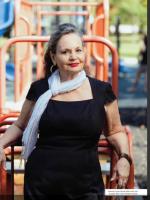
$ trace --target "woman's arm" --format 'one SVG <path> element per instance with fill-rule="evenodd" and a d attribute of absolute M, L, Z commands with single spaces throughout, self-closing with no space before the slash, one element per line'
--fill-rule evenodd
<path fill-rule="evenodd" d="M 120 120 L 120 117 L 118 107 L 117 100 L 116 100 L 111 103 L 107 103 L 109 104 L 105 105 L 106 119 L 106 124 L 105 135 L 108 140 L 110 143 L 115 149 L 118 155 L 125 154 L 129 155 L 129 148 L 127 135 L 125 132 Z M 128 178 L 130 171 L 130 164 L 129 160 L 125 157 L 120 157 L 120 158 L 117 162 L 113 173 L 112 180 L 117 179 L 118 181 L 118 187 L 121 188 L 125 188 Z M 130 160 L 130 155 L 129 158 Z"/>
<path fill-rule="evenodd" d="M 105 104 L 105 108 L 107 123 L 107 130 L 105 130 L 105 134 L 108 140 L 115 148 L 118 154 L 123 153 L 129 154 L 128 139 L 123 127 L 121 123 L 118 107 L 117 100 L 113 101 L 113 102 L 106 105 Z"/>
<path fill-rule="evenodd" d="M 3 148 L 9 147 L 8 146 L 11 144 L 15 142 L 18 138 L 22 136 L 24 130 L 27 124 L 33 109 L 35 103 L 34 101 L 30 101 L 26 99 L 23 105 L 20 115 L 16 121 L 6 130 L 5 134 L 1 137 L 0 138 L 0 146 L 1 150 Z"/>

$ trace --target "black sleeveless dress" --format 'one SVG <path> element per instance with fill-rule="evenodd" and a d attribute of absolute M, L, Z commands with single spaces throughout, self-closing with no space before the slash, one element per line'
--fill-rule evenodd
<path fill-rule="evenodd" d="M 73 101 L 69 102 L 54 100 L 50 99 L 46 108 L 41 117 L 39 125 L 39 136 L 37 142 L 36 147 L 32 152 L 29 157 L 25 167 L 24 186 L 24 194 L 25 200 L 53 200 L 57 199 L 64 200 L 98 200 L 103 199 L 102 197 L 104 193 L 104 185 L 101 172 L 101 168 L 99 163 L 97 147 L 98 141 L 103 129 L 106 118 L 104 108 L 104 104 L 111 102 L 116 99 L 111 86 L 109 83 L 100 81 L 89 77 L 89 79 L 93 95 L 93 99 L 78 101 Z M 32 83 L 26 99 L 36 101 L 40 95 L 48 89 L 47 79 L 42 79 Z"/>

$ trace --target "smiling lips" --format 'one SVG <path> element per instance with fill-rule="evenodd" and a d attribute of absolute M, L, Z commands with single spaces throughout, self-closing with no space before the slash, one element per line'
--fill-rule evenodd
<path fill-rule="evenodd" d="M 72 68 L 76 67 L 80 64 L 78 63 L 73 63 L 69 64 Z"/>

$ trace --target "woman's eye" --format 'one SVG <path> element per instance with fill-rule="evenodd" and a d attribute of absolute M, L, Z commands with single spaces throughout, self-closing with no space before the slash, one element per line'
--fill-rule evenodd
<path fill-rule="evenodd" d="M 83 51 L 80 49 L 75 50 L 78 52 L 79 52 Z"/>
<path fill-rule="evenodd" d="M 67 51 L 63 51 L 60 53 L 65 54 L 67 53 Z"/>

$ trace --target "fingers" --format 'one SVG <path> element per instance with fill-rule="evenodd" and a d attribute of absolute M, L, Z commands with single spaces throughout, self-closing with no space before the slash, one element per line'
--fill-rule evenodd
<path fill-rule="evenodd" d="M 121 167 L 121 165 L 116 164 L 116 166 L 114 168 L 112 178 L 109 180 L 112 181 L 116 180 L 118 190 L 119 189 L 125 189 L 127 185 L 129 173 L 129 169 L 128 169 Z"/>
<path fill-rule="evenodd" d="M 128 181 L 128 177 L 119 175 L 116 169 L 113 171 L 112 179 L 111 177 L 110 181 L 112 181 L 116 180 L 118 190 L 119 189 L 125 189 Z"/>
<path fill-rule="evenodd" d="M 128 179 L 130 172 L 130 166 L 127 160 L 123 158 L 122 157 L 119 161 L 118 159 L 116 171 L 117 171 L 117 175 L 118 185 L 117 183 L 118 187 L 116 188 L 121 189 L 125 189 L 127 185 Z"/>
<path fill-rule="evenodd" d="M 114 167 L 112 178 L 111 177 L 110 181 L 113 181 L 117 178 L 117 174 L 116 167 Z"/>
<path fill-rule="evenodd" d="M 114 181 L 116 178 L 116 172 L 114 172 L 111 179 L 110 180 L 110 181 Z"/>
<path fill-rule="evenodd" d="M 125 189 L 127 184 L 128 178 L 129 177 L 119 176 L 118 179 L 118 187 L 116 188 L 121 189 Z"/>

